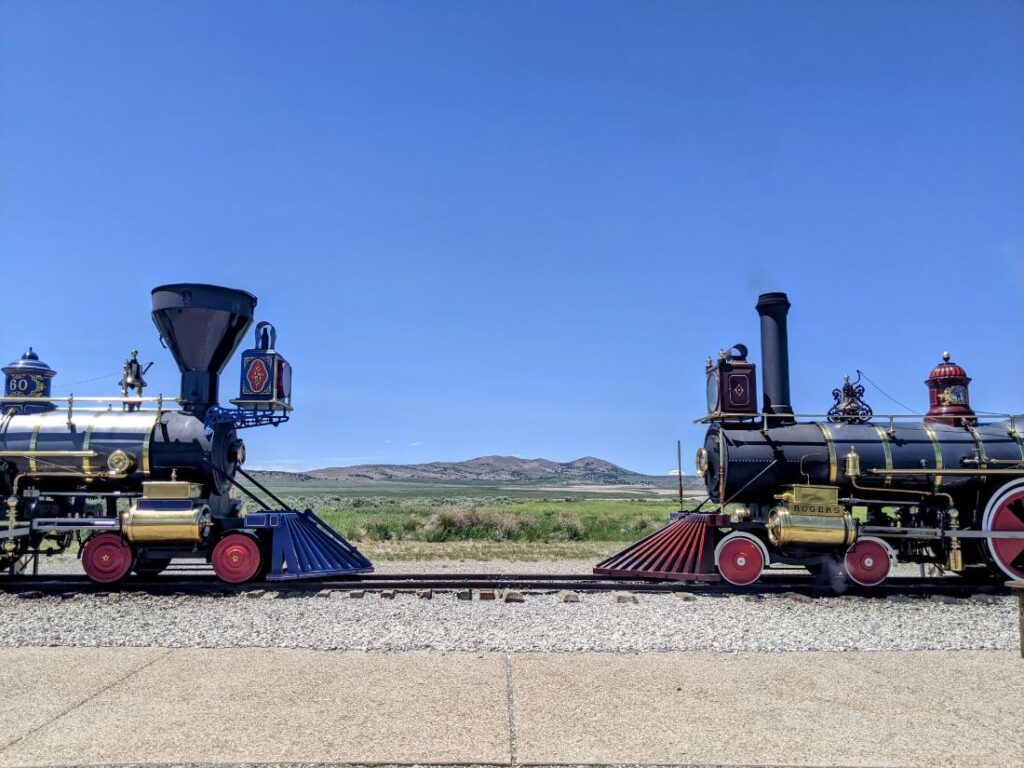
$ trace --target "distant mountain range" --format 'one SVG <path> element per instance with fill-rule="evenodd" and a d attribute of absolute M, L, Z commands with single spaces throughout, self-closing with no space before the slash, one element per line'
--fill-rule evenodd
<path fill-rule="evenodd" d="M 549 483 L 562 485 L 589 484 L 612 485 L 662 485 L 671 480 L 663 476 L 649 476 L 626 469 L 607 461 L 589 456 L 563 463 L 542 459 L 526 459 L 510 456 L 486 456 L 460 462 L 438 462 L 408 465 L 393 465 L 379 464 L 324 468 L 295 473 L 265 471 L 257 473 L 271 482 L 286 480 L 295 481 L 324 480 L 345 482 L 390 481 L 468 481 L 506 483 Z M 687 486 L 691 485 L 693 478 L 688 478 Z"/>

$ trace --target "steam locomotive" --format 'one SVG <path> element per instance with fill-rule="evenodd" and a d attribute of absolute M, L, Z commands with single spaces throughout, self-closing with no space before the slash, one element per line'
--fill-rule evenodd
<path fill-rule="evenodd" d="M 756 302 L 761 324 L 763 401 L 758 402 L 755 365 L 747 360 L 746 349 L 740 344 L 707 360 L 707 433 L 697 456 L 697 473 L 705 482 L 710 502 L 718 505 L 723 516 L 714 545 L 714 563 L 721 577 L 734 584 L 750 584 L 773 562 L 797 564 L 818 572 L 837 566 L 853 582 L 870 586 L 884 581 L 897 561 L 934 564 L 969 578 L 1002 577 L 1024 582 L 1024 444 L 1017 417 L 1009 416 L 982 424 L 970 405 L 968 374 L 946 354 L 926 379 L 931 408 L 918 417 L 875 416 L 863 400 L 864 387 L 848 380 L 833 392 L 835 403 L 827 415 L 802 421 L 794 414 L 790 399 L 787 320 L 790 303 L 785 293 L 766 293 Z"/>
<path fill-rule="evenodd" d="M 113 583 L 130 574 L 156 575 L 178 557 L 209 560 L 220 579 L 237 584 L 262 575 L 284 578 L 372 570 L 368 560 L 308 511 L 295 512 L 271 495 L 281 508 L 276 510 L 235 479 L 240 474 L 269 495 L 242 467 L 247 453 L 239 429 L 284 423 L 291 412 L 291 366 L 276 349 L 276 330 L 267 322 L 257 324 L 255 346 L 243 353 L 240 395 L 229 409 L 219 405 L 219 377 L 253 321 L 257 298 L 244 291 L 204 284 L 171 284 L 152 290 L 152 319 L 181 372 L 181 395 L 173 400 L 143 397 L 144 371 L 135 354 L 125 363 L 120 398 L 54 398 L 50 389 L 55 372 L 31 350 L 5 369 L 5 392 L 0 401 L 0 492 L 5 500 L 5 515 L 0 517 L 0 570 L 16 571 L 38 563 L 39 556 L 64 551 L 78 539 L 84 572 L 96 582 Z M 247 514 L 242 499 L 231 496 L 233 489 L 257 502 L 263 511 Z"/>
<path fill-rule="evenodd" d="M 754 583 L 773 562 L 802 566 L 831 583 L 848 579 L 865 587 L 884 582 L 897 562 L 929 564 L 970 579 L 1007 578 L 1024 582 L 1024 439 L 1018 427 L 1021 416 L 1007 415 L 982 424 L 970 403 L 968 374 L 946 354 L 926 379 L 931 407 L 918 416 L 877 416 L 864 401 L 864 386 L 848 379 L 832 392 L 834 403 L 825 415 L 797 418 L 790 401 L 787 318 L 791 303 L 783 292 L 761 294 L 757 303 L 761 326 L 763 399 L 758 400 L 756 367 L 740 343 L 706 361 L 707 414 L 697 421 L 709 425 L 696 459 L 697 475 L 704 481 L 708 497 L 697 511 L 675 513 L 668 525 L 597 564 L 595 574 L 691 581 L 724 580 L 739 586 Z"/>

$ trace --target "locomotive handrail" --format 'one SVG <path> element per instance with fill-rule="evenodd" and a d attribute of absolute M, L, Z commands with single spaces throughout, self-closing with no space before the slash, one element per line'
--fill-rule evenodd
<path fill-rule="evenodd" d="M 757 414 L 745 413 L 716 412 L 694 420 L 695 424 L 712 422 L 723 419 L 752 420 L 762 419 L 766 422 L 773 419 L 777 421 L 799 419 L 825 419 L 829 416 L 824 413 L 797 413 L 791 414 L 761 413 Z M 879 420 L 916 420 L 928 417 L 928 413 L 890 414 L 881 414 L 877 413 L 866 423 L 872 423 Z M 978 412 L 974 417 L 980 417 L 1011 420 L 1024 419 L 1024 414 L 984 412 Z"/>
<path fill-rule="evenodd" d="M 966 476 L 1024 475 L 1024 467 L 1019 467 L 1015 469 L 958 468 L 944 467 L 942 468 L 904 468 L 890 469 L 872 468 L 864 471 L 868 474 L 882 476 L 899 477 L 961 475 Z"/>
<path fill-rule="evenodd" d="M 877 414 L 877 412 L 869 422 L 881 419 L 887 420 L 904 419 L 922 419 L 931 415 L 926 413 L 890 414 Z M 1024 414 L 985 412 L 977 412 L 974 416 L 968 417 L 954 417 L 973 419 L 980 417 L 999 419 L 1015 419 L 1024 418 Z M 828 414 L 797 414 L 787 415 L 777 414 L 766 414 L 768 418 L 780 419 L 785 418 L 826 418 Z"/>
<path fill-rule="evenodd" d="M 87 408 L 77 407 L 78 411 L 88 413 L 102 413 L 113 412 L 114 403 L 120 403 L 123 411 L 135 413 L 156 414 L 158 419 L 169 410 L 164 407 L 165 403 L 181 404 L 185 401 L 179 398 L 165 398 L 162 394 L 155 397 L 103 396 L 91 396 L 77 397 L 72 393 L 65 397 L 0 397 L 0 408 L 5 410 L 4 416 L 15 415 L 16 408 L 6 409 L 7 404 L 25 403 L 29 404 L 54 403 L 67 403 L 66 422 L 69 429 L 73 429 L 76 406 L 79 402 L 96 403 L 107 403 L 107 408 Z M 148 409 L 141 408 L 143 403 L 155 403 L 157 407 Z"/>
<path fill-rule="evenodd" d="M 104 397 L 100 396 L 86 397 L 80 397 L 72 394 L 66 397 L 49 396 L 43 397 L 15 397 L 4 395 L 0 396 L 0 401 L 15 403 L 70 402 L 74 403 L 83 402 L 91 402 L 112 403 L 116 402 L 125 403 L 175 403 L 180 404 L 184 401 L 179 398 L 172 398 L 160 396 L 152 397 L 125 397 L 119 396 Z"/>
<path fill-rule="evenodd" d="M 86 413 L 122 413 L 118 410 L 115 410 L 111 407 L 78 407 L 76 400 L 74 410 L 75 413 L 81 412 Z M 152 414 L 168 412 L 182 412 L 177 408 L 171 409 L 164 407 L 156 408 L 138 408 L 131 412 L 140 413 Z"/>

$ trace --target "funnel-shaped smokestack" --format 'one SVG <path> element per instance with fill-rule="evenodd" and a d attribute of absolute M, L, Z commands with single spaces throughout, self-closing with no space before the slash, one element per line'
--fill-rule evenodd
<path fill-rule="evenodd" d="M 782 292 L 760 294 L 756 307 L 761 319 L 762 374 L 764 407 L 764 413 L 791 416 L 793 412 L 790 399 L 787 315 L 791 305 L 786 294 Z M 772 423 L 784 422 L 788 419 L 773 419 Z"/>
<path fill-rule="evenodd" d="M 152 292 L 152 316 L 164 342 L 170 351 L 182 373 L 181 397 L 184 409 L 203 417 L 210 406 L 218 402 L 218 383 L 220 374 L 251 324 L 257 298 L 244 291 L 205 284 L 173 284 L 157 287 Z"/>

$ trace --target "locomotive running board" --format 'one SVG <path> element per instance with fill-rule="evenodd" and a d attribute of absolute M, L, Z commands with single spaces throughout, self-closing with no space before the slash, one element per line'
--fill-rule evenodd
<path fill-rule="evenodd" d="M 331 528 L 310 510 L 292 511 L 250 513 L 245 517 L 246 528 L 270 530 L 272 538 L 270 568 L 267 580 L 284 580 L 344 575 L 373 572 L 372 563 L 350 543 Z"/>
<path fill-rule="evenodd" d="M 728 524 L 728 517 L 723 515 L 691 513 L 674 513 L 672 521 L 664 527 L 606 559 L 594 567 L 593 572 L 597 575 L 632 577 L 686 581 L 716 582 L 721 579 L 714 565 L 715 528 Z"/>

